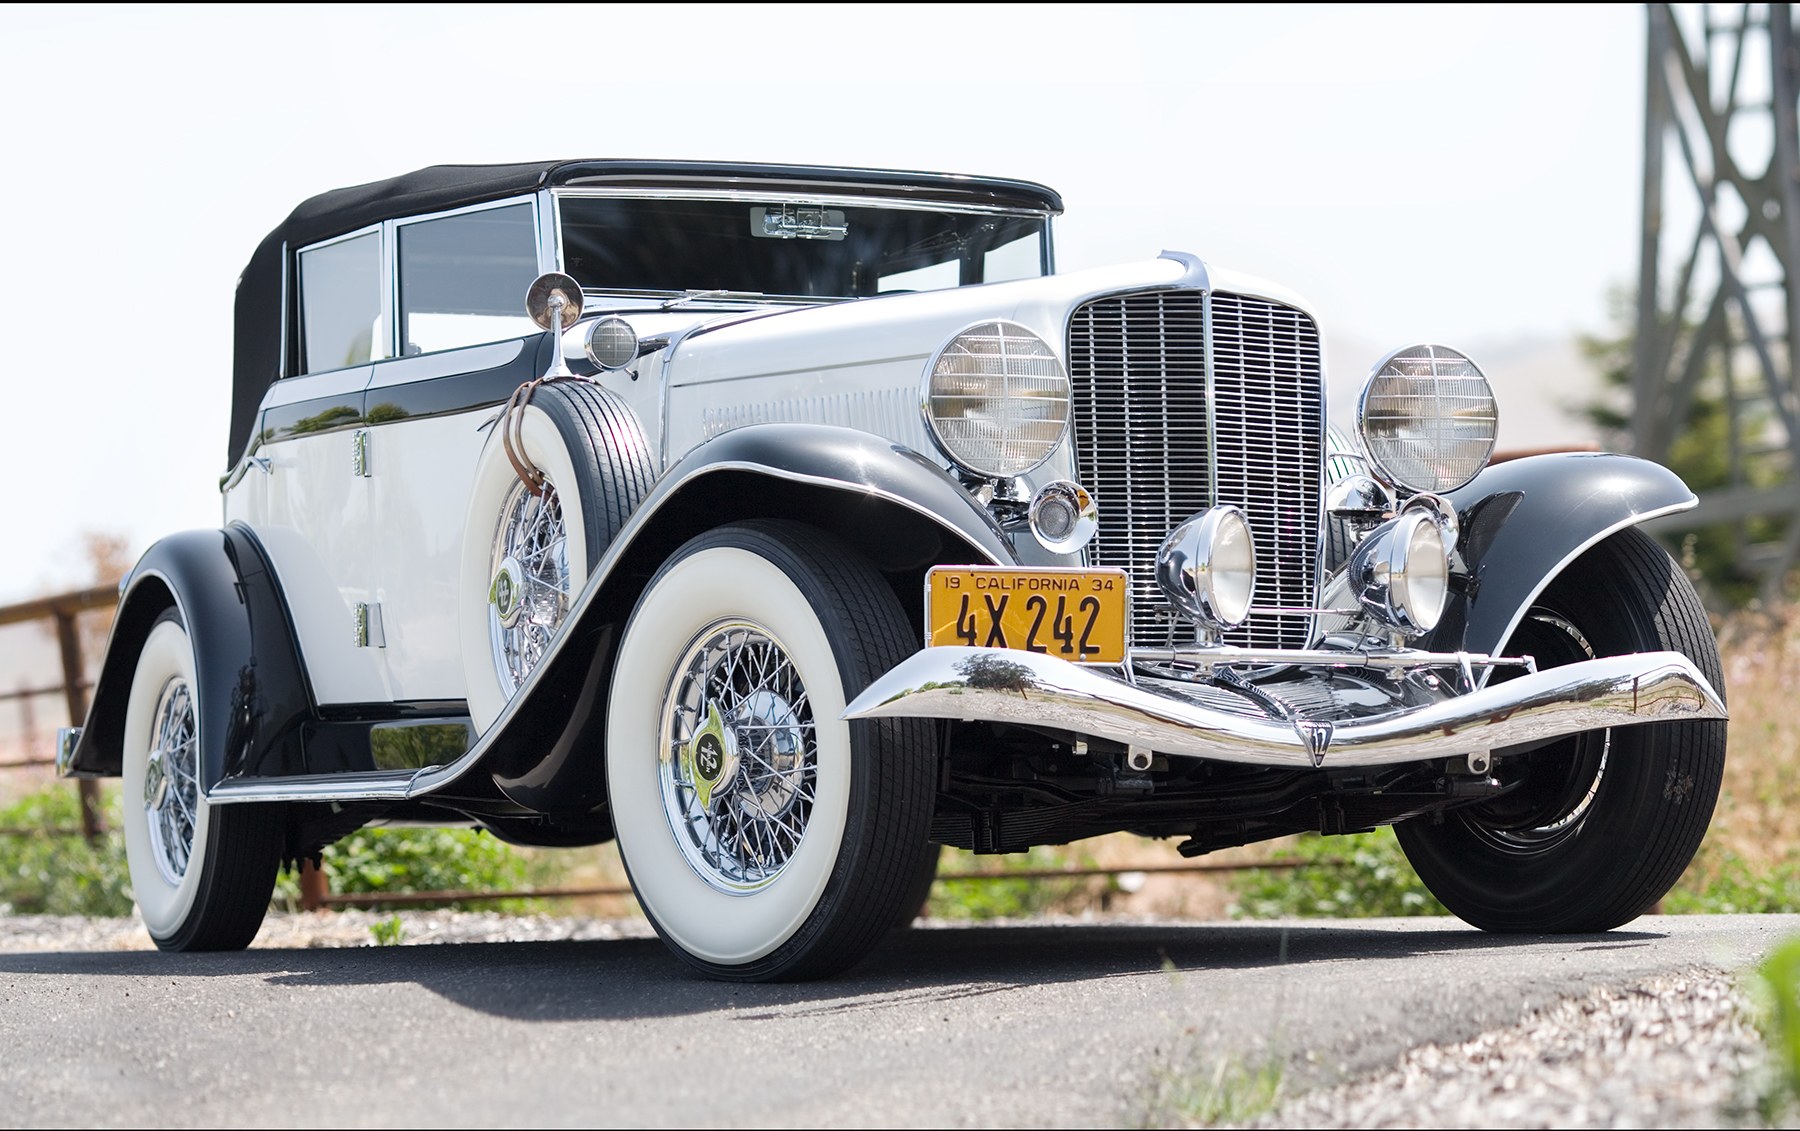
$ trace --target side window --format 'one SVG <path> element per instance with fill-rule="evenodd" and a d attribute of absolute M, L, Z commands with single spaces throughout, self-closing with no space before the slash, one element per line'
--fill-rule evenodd
<path fill-rule="evenodd" d="M 381 264 L 379 233 L 373 232 L 299 253 L 299 269 L 306 373 L 321 372 L 370 362 L 387 357 L 387 334 L 381 323 Z"/>
<path fill-rule="evenodd" d="M 885 293 L 944 289 L 957 287 L 960 281 L 961 264 L 959 259 L 952 258 L 944 261 L 880 276 L 877 285 L 877 293 Z"/>
<path fill-rule="evenodd" d="M 538 331 L 524 312 L 524 296 L 537 272 L 536 237 L 531 204 L 523 203 L 399 226 L 400 328 L 404 354 L 409 355 L 507 339 Z"/>
<path fill-rule="evenodd" d="M 984 257 L 983 278 L 985 282 L 997 282 L 1040 277 L 1043 273 L 1042 237 L 1040 233 L 1034 232 L 986 252 Z"/>

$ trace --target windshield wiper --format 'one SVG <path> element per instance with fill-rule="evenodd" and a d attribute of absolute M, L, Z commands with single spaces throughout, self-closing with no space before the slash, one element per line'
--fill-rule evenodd
<path fill-rule="evenodd" d="M 668 310 L 697 300 L 715 298 L 752 299 L 762 299 L 768 297 L 762 292 L 737 291 L 725 289 L 710 289 L 708 290 L 688 290 L 682 296 L 665 301 L 662 305 L 662 310 Z"/>

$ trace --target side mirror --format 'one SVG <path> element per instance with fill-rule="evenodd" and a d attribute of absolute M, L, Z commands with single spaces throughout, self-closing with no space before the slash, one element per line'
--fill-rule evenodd
<path fill-rule="evenodd" d="M 544 379 L 572 376 L 563 358 L 561 342 L 564 328 L 574 324 L 582 315 L 584 304 L 579 284 L 569 275 L 559 272 L 548 272 L 539 277 L 529 286 L 525 300 L 526 312 L 533 322 L 551 333 L 556 344 L 552 351 L 553 361 Z"/>

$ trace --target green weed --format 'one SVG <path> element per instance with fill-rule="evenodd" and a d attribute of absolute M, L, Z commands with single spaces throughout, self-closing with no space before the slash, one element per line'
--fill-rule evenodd
<path fill-rule="evenodd" d="M 119 824 L 119 808 L 116 788 L 104 791 L 106 822 L 111 831 L 92 843 L 79 836 L 57 835 L 80 826 L 79 798 L 73 784 L 59 782 L 0 809 L 0 827 L 28 835 L 0 835 L 0 913 L 114 917 L 128 915 L 133 907 L 129 876 Z"/>
<path fill-rule="evenodd" d="M 332 891 L 337 894 L 396 894 L 429 891 L 513 891 L 551 884 L 561 872 L 551 854 L 528 857 L 480 830 L 459 828 L 375 828 L 364 828 L 323 849 L 322 860 Z M 298 880 L 294 874 L 285 872 L 278 883 L 277 898 L 298 902 Z M 522 899 L 488 904 L 502 911 L 534 910 L 533 901 Z"/>
<path fill-rule="evenodd" d="M 1159 1084 L 1160 1095 L 1153 1122 L 1163 1124 L 1183 1122 L 1206 1126 L 1248 1122 L 1273 1110 L 1282 1098 L 1283 1066 L 1274 1060 L 1249 1067 L 1235 1058 L 1221 1056 L 1210 1073 L 1185 1076 L 1167 1076 Z"/>
<path fill-rule="evenodd" d="M 1448 914 L 1442 904 L 1431 895 L 1406 859 L 1390 827 L 1369 833 L 1327 838 L 1308 833 L 1297 838 L 1292 847 L 1272 851 L 1271 859 L 1299 861 L 1300 866 L 1289 869 L 1257 869 L 1237 873 L 1230 882 L 1235 897 L 1227 912 L 1235 918 L 1338 917 L 1380 917 Z"/>
<path fill-rule="evenodd" d="M 1796 1113 L 1800 1113 L 1800 937 L 1779 945 L 1759 966 L 1754 987 L 1757 1019 L 1768 1053 L 1766 1071 L 1754 1084 L 1756 1110 L 1764 1124 L 1790 1126 Z"/>
<path fill-rule="evenodd" d="M 383 947 L 401 945 L 406 935 L 404 924 L 398 914 L 388 918 L 371 923 L 369 929 L 374 945 Z"/>
<path fill-rule="evenodd" d="M 1078 912 L 1090 904 L 1097 890 L 1107 885 L 1107 877 L 1071 877 L 1042 879 L 938 880 L 932 887 L 926 913 L 932 917 L 965 920 L 1027 917 L 1048 912 Z M 1091 865 L 1092 860 L 1064 849 L 1041 846 L 1022 853 L 983 857 L 960 849 L 946 849 L 940 856 L 940 874 L 990 869 L 1015 871 Z"/>
<path fill-rule="evenodd" d="M 1729 849 L 1717 846 L 1709 841 L 1675 887 L 1664 898 L 1663 911 L 1673 914 L 1719 913 L 1800 913 L 1800 861 L 1792 857 L 1759 867 Z"/>

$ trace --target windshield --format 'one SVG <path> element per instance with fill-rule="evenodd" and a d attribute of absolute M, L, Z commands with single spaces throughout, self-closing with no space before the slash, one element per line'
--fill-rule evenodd
<path fill-rule="evenodd" d="M 559 199 L 564 267 L 586 290 L 667 292 L 714 291 L 806 298 L 844 298 L 943 288 L 1045 275 L 1048 224 L 1045 216 L 781 201 L 616 198 L 568 195 Z"/>

